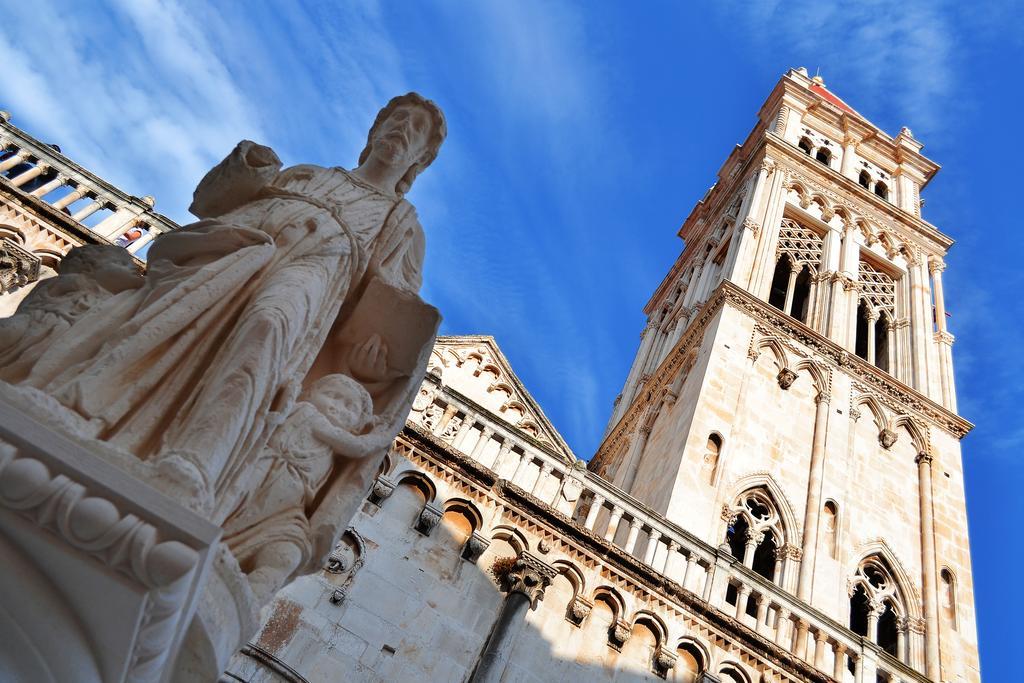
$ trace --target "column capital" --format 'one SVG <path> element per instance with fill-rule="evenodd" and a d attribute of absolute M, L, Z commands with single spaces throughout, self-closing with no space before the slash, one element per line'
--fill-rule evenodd
<path fill-rule="evenodd" d="M 749 595 L 752 591 L 752 587 L 746 584 L 741 583 L 737 589 L 740 596 L 745 596 Z"/>
<path fill-rule="evenodd" d="M 670 540 L 668 544 L 668 552 L 671 556 L 671 554 L 678 551 L 680 547 L 679 543 L 674 540 Z"/>
<path fill-rule="evenodd" d="M 779 608 L 777 612 L 779 621 L 784 621 L 788 619 L 791 615 L 791 611 L 787 608 L 783 606 Z"/>
<path fill-rule="evenodd" d="M 630 528 L 639 530 L 643 526 L 643 521 L 638 518 L 633 518 L 630 523 Z"/>
<path fill-rule="evenodd" d="M 828 639 L 828 634 L 822 629 L 820 628 L 815 631 L 815 640 L 818 642 L 826 642 Z"/>
<path fill-rule="evenodd" d="M 922 452 L 917 454 L 915 458 L 915 464 L 921 465 L 930 466 L 933 460 L 933 457 L 930 453 Z"/>
<path fill-rule="evenodd" d="M 830 403 L 831 399 L 831 394 L 825 391 L 821 391 L 816 394 L 815 399 L 815 403 L 818 404 L 824 403 L 826 404 Z"/>
<path fill-rule="evenodd" d="M 945 270 L 946 266 L 945 262 L 940 258 L 936 257 L 931 257 L 928 261 L 929 272 L 933 274 L 942 272 Z"/>
<path fill-rule="evenodd" d="M 516 559 L 504 579 L 507 594 L 521 593 L 529 599 L 532 610 L 543 599 L 544 591 L 558 573 L 555 568 L 528 552 L 522 552 Z"/>

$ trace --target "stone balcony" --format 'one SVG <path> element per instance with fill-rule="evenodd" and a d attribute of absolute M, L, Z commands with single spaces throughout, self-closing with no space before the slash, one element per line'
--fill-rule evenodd
<path fill-rule="evenodd" d="M 790 584 L 795 581 L 799 552 L 780 553 L 776 582 L 769 581 L 731 555 L 727 548 L 709 545 L 586 468 L 581 461 L 572 463 L 429 374 L 423 385 L 434 401 L 409 417 L 409 429 L 438 446 L 437 453 L 454 453 L 489 472 L 498 486 L 519 491 L 533 500 L 541 513 L 606 548 L 605 560 L 612 563 L 618 558 L 674 586 L 691 608 L 727 617 L 750 638 L 766 640 L 822 674 L 823 678 L 852 683 L 928 681 L 924 675 L 791 594 Z M 915 633 L 904 657 L 920 664 L 920 635 Z"/>
<path fill-rule="evenodd" d="M 72 231 L 98 241 L 113 241 L 132 227 L 142 228 L 142 235 L 127 246 L 129 253 L 138 254 L 156 235 L 178 228 L 174 222 L 153 211 L 154 201 L 151 197 L 140 198 L 129 195 L 70 160 L 50 145 L 41 142 L 9 123 L 10 115 L 0 111 L 0 184 L 9 189 L 17 189 L 21 196 L 35 198 L 59 225 L 68 224 Z"/>

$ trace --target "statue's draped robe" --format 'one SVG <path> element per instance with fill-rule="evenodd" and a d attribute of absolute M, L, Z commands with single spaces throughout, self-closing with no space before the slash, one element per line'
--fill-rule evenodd
<path fill-rule="evenodd" d="M 380 192 L 344 170 L 302 165 L 283 170 L 252 200 L 227 213 L 159 236 L 149 251 L 147 282 L 143 289 L 116 295 L 78 320 L 39 360 L 25 384 L 44 390 L 92 422 L 95 435 L 147 459 L 178 451 L 193 452 L 214 463 L 207 474 L 218 492 L 231 485 L 238 465 L 255 456 L 273 429 L 267 416 L 287 409 L 333 329 L 340 327 L 370 277 L 375 276 L 404 291 L 419 290 L 425 240 L 411 204 Z M 196 193 L 218 192 L 217 175 L 211 171 Z"/>

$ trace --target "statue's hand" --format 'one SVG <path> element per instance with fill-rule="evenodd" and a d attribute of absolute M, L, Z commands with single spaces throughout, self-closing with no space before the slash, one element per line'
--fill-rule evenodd
<path fill-rule="evenodd" d="M 366 341 L 353 347 L 349 355 L 348 363 L 352 376 L 359 381 L 365 383 L 375 383 L 385 380 L 388 375 L 388 367 L 387 360 L 388 352 L 386 344 L 379 334 L 373 334 Z"/>

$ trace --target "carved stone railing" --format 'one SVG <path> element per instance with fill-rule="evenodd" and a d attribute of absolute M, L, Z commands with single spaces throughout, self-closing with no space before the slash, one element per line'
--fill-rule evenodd
<path fill-rule="evenodd" d="M 140 198 L 129 195 L 70 160 L 50 145 L 41 142 L 9 123 L 9 114 L 0 111 L 0 183 L 17 190 L 27 197 L 31 197 L 54 210 L 75 225 L 101 239 L 113 242 L 131 228 L 140 228 L 143 234 L 126 246 L 130 253 L 136 254 L 158 234 L 176 229 L 178 224 L 153 211 L 154 201 L 151 197 Z M 84 221 L 101 210 L 109 210 L 109 215 L 89 226 Z"/>
<path fill-rule="evenodd" d="M 653 569 L 673 580 L 710 605 L 840 682 L 927 682 L 925 676 L 786 591 L 782 579 L 793 571 L 787 563 L 778 584 L 759 575 L 730 554 L 727 547 L 714 548 L 583 466 L 581 460 L 573 463 L 520 434 L 516 428 L 451 388 L 440 386 L 439 379 L 428 375 L 423 386 L 433 397 L 431 404 L 411 413 L 409 420 L 421 430 L 487 468 Z M 904 655 L 921 667 L 919 653 L 909 652 Z"/>

